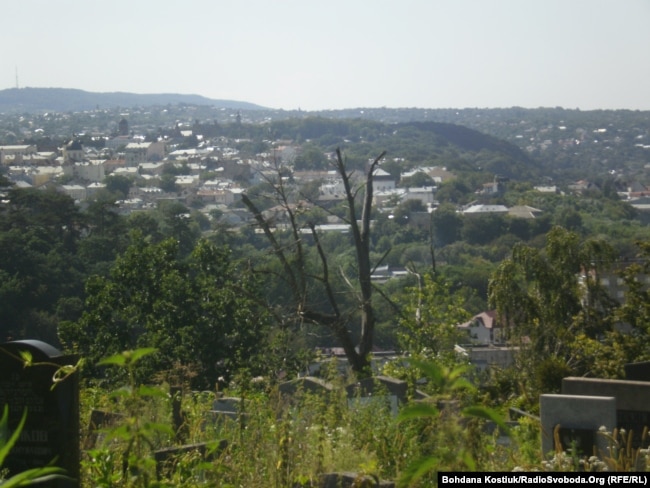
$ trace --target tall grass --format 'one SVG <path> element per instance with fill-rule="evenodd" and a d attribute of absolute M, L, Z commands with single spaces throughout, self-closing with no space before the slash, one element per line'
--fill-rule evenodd
<path fill-rule="evenodd" d="M 108 488 L 137 487 L 237 487 L 256 488 L 315 487 L 320 474 L 331 472 L 351 472 L 396 482 L 398 486 L 433 486 L 438 471 L 504 471 L 549 469 L 542 456 L 539 426 L 529 419 L 512 428 L 506 427 L 498 413 L 478 405 L 455 370 L 431 372 L 441 384 L 442 397 L 401 407 L 396 417 L 384 395 L 377 394 L 371 399 L 349 399 L 345 392 L 345 378 L 331 378 L 336 385 L 331 392 L 320 394 L 299 391 L 292 395 L 281 394 L 277 387 L 258 387 L 246 381 L 222 393 L 242 398 L 240 413 L 233 418 L 219 417 L 210 412 L 217 392 L 182 392 L 182 427 L 173 423 L 173 399 L 166 384 L 150 387 L 132 384 L 121 393 L 87 390 L 82 393 L 82 416 L 87 419 L 91 409 L 107 409 L 124 415 L 124 422 L 107 430 L 101 443 L 86 452 L 82 466 L 83 486 Z M 182 443 L 203 448 L 179 454 L 162 474 L 156 472 L 155 451 L 179 444 L 178 428 L 183 430 Z M 486 429 L 487 424 L 497 425 L 497 429 Z M 510 435 L 505 443 L 503 433 L 507 430 Z M 444 397 L 444 404 L 435 402 Z M 457 390 L 463 393 L 453 397 Z"/>

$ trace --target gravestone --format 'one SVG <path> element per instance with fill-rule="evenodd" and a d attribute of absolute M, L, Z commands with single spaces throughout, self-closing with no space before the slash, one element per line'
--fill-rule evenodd
<path fill-rule="evenodd" d="M 357 402 L 366 403 L 376 399 L 385 400 L 390 406 L 393 415 L 397 415 L 399 405 L 407 402 L 407 395 L 408 387 L 407 382 L 386 376 L 375 376 L 362 379 L 356 383 L 347 386 L 346 390 L 348 398 L 348 403 L 351 405 Z"/>
<path fill-rule="evenodd" d="M 60 366 L 77 364 L 77 357 L 66 356 L 49 344 L 36 340 L 11 341 L 0 345 L 0 407 L 9 406 L 9 428 L 14 430 L 26 409 L 27 415 L 26 421 L 19 439 L 5 460 L 3 467 L 8 469 L 11 475 L 33 468 L 46 466 L 50 463 L 65 470 L 67 475 L 75 480 L 54 480 L 38 486 L 60 488 L 78 487 L 80 458 L 79 399 L 78 373 L 74 373 L 53 388 L 53 375 Z M 28 352 L 32 358 L 32 366 L 26 367 L 21 359 L 21 352 Z"/>
<path fill-rule="evenodd" d="M 208 415 L 203 426 L 204 430 L 209 424 L 214 427 L 223 425 L 224 421 L 234 421 L 239 423 L 240 427 L 244 427 L 249 416 L 244 410 L 243 400 L 238 397 L 219 397 L 213 401 L 212 409 L 208 411 Z"/>
<path fill-rule="evenodd" d="M 614 427 L 633 432 L 632 447 L 641 447 L 641 437 L 644 427 L 650 427 L 650 382 L 641 381 L 601 379 L 595 378 L 567 377 L 562 380 L 562 393 L 572 395 L 592 395 L 614 397 L 616 401 L 616 423 Z"/>
<path fill-rule="evenodd" d="M 212 409 L 210 412 L 214 414 L 219 414 L 225 417 L 233 419 L 237 419 L 241 411 L 241 398 L 237 397 L 222 397 L 216 399 L 213 403 Z"/>
<path fill-rule="evenodd" d="M 650 382 L 650 361 L 645 361 L 643 362 L 629 363 L 624 365 L 625 377 L 626 380 L 635 381 L 641 381 Z"/>
<path fill-rule="evenodd" d="M 510 436 L 502 430 L 496 422 L 489 420 L 484 424 L 483 428 L 483 432 L 488 435 L 492 437 L 496 436 L 496 444 L 502 446 L 511 446 L 512 444 Z M 504 421 L 505 426 L 511 431 L 515 429 L 520 426 L 519 422 L 510 420 L 506 420 L 508 421 Z"/>
<path fill-rule="evenodd" d="M 188 455 L 193 452 L 198 454 L 199 458 L 203 461 L 209 461 L 214 459 L 227 447 L 228 443 L 226 440 L 221 440 L 215 447 L 209 443 L 200 443 L 166 448 L 158 450 L 154 452 L 154 458 L 156 462 L 156 472 L 157 480 L 160 481 L 165 477 L 169 477 L 173 472 L 178 461 L 181 456 Z"/>
<path fill-rule="evenodd" d="M 90 412 L 91 413 L 86 437 L 83 444 L 85 450 L 93 449 L 104 440 L 104 435 L 103 431 L 116 425 L 124 420 L 124 415 L 95 409 Z"/>
<path fill-rule="evenodd" d="M 184 443 L 189 434 L 188 431 L 187 419 L 185 414 L 182 409 L 182 404 L 183 390 L 181 386 L 170 386 L 170 394 L 172 405 L 172 420 L 177 442 Z"/>
<path fill-rule="evenodd" d="M 284 395 L 294 395 L 299 392 L 306 392 L 312 394 L 329 394 L 335 389 L 331 384 L 317 377 L 305 376 L 283 383 L 279 385 L 279 392 Z"/>
<path fill-rule="evenodd" d="M 555 449 L 554 435 L 556 426 L 560 426 L 560 441 L 564 450 L 568 450 L 574 441 L 583 454 L 588 456 L 592 455 L 594 445 L 599 452 L 607 453 L 608 440 L 603 436 L 595 435 L 602 425 L 610 431 L 615 427 L 616 417 L 616 401 L 614 397 L 553 394 L 545 394 L 540 396 L 540 415 L 542 427 L 542 449 L 544 456 Z"/>

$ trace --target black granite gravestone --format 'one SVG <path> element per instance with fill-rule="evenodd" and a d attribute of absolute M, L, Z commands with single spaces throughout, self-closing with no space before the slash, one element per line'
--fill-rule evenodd
<path fill-rule="evenodd" d="M 4 467 L 13 475 L 32 468 L 41 467 L 51 464 L 63 468 L 68 476 L 76 480 L 53 480 L 38 486 L 57 488 L 74 488 L 79 486 L 79 396 L 78 373 L 75 372 L 54 387 L 53 376 L 60 366 L 76 364 L 77 358 L 65 355 L 49 344 L 35 340 L 25 340 L 0 344 L 0 407 L 9 406 L 9 428 L 14 430 L 26 409 L 27 415 L 26 421 L 19 439 L 5 460 Z M 28 352 L 32 359 L 32 365 L 26 367 L 21 359 L 21 352 Z"/>
<path fill-rule="evenodd" d="M 625 377 L 626 380 L 637 381 L 650 381 L 650 361 L 642 361 L 644 362 L 629 363 L 624 365 Z"/>

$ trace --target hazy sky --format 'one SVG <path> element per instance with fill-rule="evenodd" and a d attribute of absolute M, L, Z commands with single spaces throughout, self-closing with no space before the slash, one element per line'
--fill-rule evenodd
<path fill-rule="evenodd" d="M 430 108 L 556 107 L 590 109 L 650 109 L 650 0 L 179 0 L 20 0 L 3 2 L 0 29 L 0 89 L 19 87 L 59 87 L 101 92 L 170 93 L 197 94 L 212 98 L 245 101 L 273 108 L 313 110 L 370 107 L 407 107 Z"/>

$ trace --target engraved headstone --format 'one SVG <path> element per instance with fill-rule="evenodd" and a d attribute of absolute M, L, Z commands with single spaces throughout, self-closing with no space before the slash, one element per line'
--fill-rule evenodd
<path fill-rule="evenodd" d="M 610 396 L 616 399 L 616 428 L 632 431 L 632 447 L 642 447 L 642 433 L 645 427 L 650 428 L 650 405 L 647 400 L 650 396 L 650 382 L 644 381 L 621 380 L 577 377 L 567 377 L 562 379 L 562 393 L 572 395 L 587 395 Z"/>
<path fill-rule="evenodd" d="M 8 469 L 11 476 L 29 469 L 52 464 L 65 470 L 67 476 L 76 480 L 54 480 L 39 486 L 72 488 L 79 486 L 80 442 L 79 417 L 79 394 L 78 373 L 74 373 L 54 386 L 53 376 L 60 366 L 73 365 L 77 362 L 77 358 L 64 355 L 51 345 L 37 340 L 24 340 L 0 344 L 0 407 L 9 406 L 9 428 L 13 430 L 19 423 L 24 411 L 27 412 L 26 422 L 18 441 L 5 460 L 3 467 Z M 31 365 L 26 367 L 21 354 L 31 355 Z"/>
<path fill-rule="evenodd" d="M 347 386 L 346 389 L 349 405 L 362 404 L 378 400 L 383 400 L 389 405 L 393 415 L 397 415 L 399 406 L 407 401 L 407 382 L 386 376 L 375 376 L 362 379 L 358 382 Z"/>
<path fill-rule="evenodd" d="M 567 450 L 575 446 L 581 453 L 588 456 L 593 455 L 594 446 L 598 452 L 607 453 L 608 443 L 606 438 L 596 434 L 602 426 L 611 432 L 616 422 L 616 401 L 615 397 L 548 394 L 540 396 L 540 415 L 542 427 L 542 445 L 543 453 L 547 454 L 560 446 L 555 446 L 555 428 L 559 429 L 559 439 L 563 449 Z"/>

